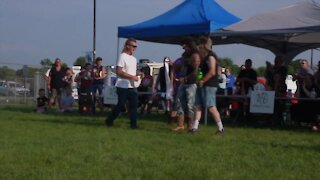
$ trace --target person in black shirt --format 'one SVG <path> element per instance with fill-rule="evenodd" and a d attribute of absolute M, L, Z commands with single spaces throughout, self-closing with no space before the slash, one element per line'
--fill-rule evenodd
<path fill-rule="evenodd" d="M 141 70 L 144 74 L 143 78 L 142 78 L 140 86 L 138 88 L 138 92 L 151 93 L 152 91 L 153 82 L 153 78 L 150 73 L 150 68 L 147 64 L 147 66 L 142 68 Z M 140 114 L 143 115 L 145 110 L 147 110 L 147 113 L 150 114 L 152 104 L 151 99 L 151 95 L 149 94 L 141 94 L 143 95 L 139 95 L 138 98 L 141 107 L 140 112 Z"/>
<path fill-rule="evenodd" d="M 194 117 L 194 108 L 195 98 L 197 86 L 196 84 L 197 80 L 197 74 L 199 65 L 201 60 L 200 55 L 195 42 L 192 38 L 188 38 L 184 40 L 183 40 L 181 44 L 183 49 L 186 51 L 182 54 L 184 61 L 184 63 L 182 77 L 179 78 L 180 85 L 179 90 L 179 98 L 181 105 L 180 109 L 178 113 L 179 114 L 178 119 L 178 126 L 173 130 L 176 131 L 180 131 L 185 129 L 184 126 L 184 114 L 187 114 L 189 122 L 188 125 L 188 130 L 192 130 L 193 123 Z"/>
<path fill-rule="evenodd" d="M 39 97 L 37 99 L 37 103 L 36 112 L 39 113 L 43 113 L 47 111 L 48 99 L 45 95 L 45 90 L 43 89 L 39 89 L 39 93 L 38 91 Z"/>
<path fill-rule="evenodd" d="M 252 91 L 254 86 L 257 82 L 257 74 L 255 70 L 253 69 L 252 68 L 252 61 L 251 59 L 247 59 L 245 62 L 245 69 L 242 69 L 239 74 L 237 78 L 236 82 L 239 83 L 240 89 L 240 94 L 243 95 L 247 95 L 249 92 L 250 89 Z"/>
<path fill-rule="evenodd" d="M 270 89 L 275 91 L 275 95 L 278 97 L 285 97 L 286 95 L 286 93 L 287 87 L 285 82 L 288 70 L 287 69 L 283 64 L 284 62 L 284 60 L 282 56 L 276 56 L 275 61 L 274 59 L 274 63 L 273 67 L 269 62 L 266 62 L 267 64 L 266 78 Z"/>
<path fill-rule="evenodd" d="M 58 58 L 56 58 L 54 65 L 55 66 L 51 68 L 48 79 L 48 91 L 51 92 L 49 104 L 49 107 L 57 102 L 59 106 L 59 110 L 60 108 L 61 94 L 65 85 L 65 83 L 63 80 L 66 75 L 66 70 L 63 66 L 62 68 L 61 60 Z"/>
<path fill-rule="evenodd" d="M 214 119 L 217 125 L 217 130 L 216 134 L 224 134 L 224 126 L 223 126 L 220 114 L 217 108 L 216 97 L 218 86 L 219 81 L 218 78 L 218 58 L 216 54 L 211 50 L 212 40 L 208 37 L 200 37 L 199 40 L 199 46 L 198 44 L 201 60 L 200 68 L 203 74 L 203 78 L 198 78 L 198 88 L 196 96 L 195 116 L 195 120 L 193 125 L 192 132 L 197 131 L 199 123 L 201 116 L 201 107 L 205 107 L 206 110 L 207 108 Z"/>
<path fill-rule="evenodd" d="M 285 81 L 287 76 L 287 69 L 284 65 L 284 57 L 282 56 L 276 56 L 274 61 L 274 65 L 271 65 L 271 63 L 267 62 L 266 63 L 267 68 L 265 77 L 269 86 L 269 89 L 275 91 L 275 96 L 278 97 L 285 97 L 287 92 L 287 86 Z M 285 101 L 283 100 L 276 99 L 275 102 L 275 106 L 273 115 L 271 119 L 272 126 L 273 125 L 281 125 L 281 121 L 280 121 L 283 117 L 283 112 L 285 112 Z"/>
<path fill-rule="evenodd" d="M 238 94 L 243 95 L 249 95 L 251 91 L 255 90 L 254 89 L 254 86 L 257 82 L 257 74 L 255 70 L 253 69 L 252 68 L 252 61 L 251 59 L 247 59 L 245 62 L 245 69 L 242 69 L 239 74 L 237 78 L 236 83 L 240 88 L 240 90 L 238 93 Z M 240 118 L 245 118 L 241 120 L 245 120 L 249 122 L 251 121 L 251 115 L 249 112 L 249 102 L 246 98 L 243 102 L 239 103 L 241 109 L 243 114 L 240 115 Z"/>

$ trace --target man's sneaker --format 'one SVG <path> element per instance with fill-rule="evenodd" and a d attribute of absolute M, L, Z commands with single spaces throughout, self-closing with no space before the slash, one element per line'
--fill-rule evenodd
<path fill-rule="evenodd" d="M 178 132 L 179 131 L 183 131 L 185 129 L 184 126 L 178 126 L 172 130 Z"/>
<path fill-rule="evenodd" d="M 224 133 L 224 129 L 220 130 L 217 130 L 216 135 L 223 135 Z"/>

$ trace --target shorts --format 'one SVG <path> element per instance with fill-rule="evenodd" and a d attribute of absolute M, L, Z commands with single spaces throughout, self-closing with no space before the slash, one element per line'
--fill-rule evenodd
<path fill-rule="evenodd" d="M 63 89 L 61 88 L 59 88 L 57 89 L 54 88 L 51 90 L 50 97 L 51 102 L 55 102 L 56 100 L 59 101 L 60 101 Z"/>
<path fill-rule="evenodd" d="M 181 114 L 185 114 L 187 113 L 189 117 L 193 117 L 194 115 L 194 110 L 195 98 L 197 87 L 197 85 L 195 84 L 184 84 L 180 86 L 179 91 L 179 97 L 181 108 L 179 108 L 178 113 Z"/>
<path fill-rule="evenodd" d="M 195 99 L 195 105 L 198 106 L 203 106 L 204 104 L 204 89 L 200 87 L 197 87 Z"/>
<path fill-rule="evenodd" d="M 204 96 L 206 108 L 215 107 L 216 107 L 216 97 L 217 87 L 211 87 L 207 86 L 205 87 L 204 88 Z"/>

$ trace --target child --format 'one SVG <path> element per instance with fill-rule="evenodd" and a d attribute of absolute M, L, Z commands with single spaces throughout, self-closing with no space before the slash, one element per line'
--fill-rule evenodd
<path fill-rule="evenodd" d="M 48 99 L 45 95 L 45 91 L 42 87 L 38 92 L 39 96 L 37 99 L 37 106 L 35 111 L 38 113 L 45 113 L 47 111 Z"/>
<path fill-rule="evenodd" d="M 66 92 L 66 96 L 62 97 L 61 102 L 61 107 L 60 112 L 71 112 L 73 109 L 73 105 L 74 99 L 72 95 L 72 91 L 71 89 L 67 89 Z"/>

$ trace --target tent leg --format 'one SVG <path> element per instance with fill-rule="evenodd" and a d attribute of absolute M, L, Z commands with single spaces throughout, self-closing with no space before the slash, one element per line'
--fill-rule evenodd
<path fill-rule="evenodd" d="M 116 63 L 119 57 L 119 48 L 120 38 L 118 36 L 117 43 L 117 50 Z"/>

